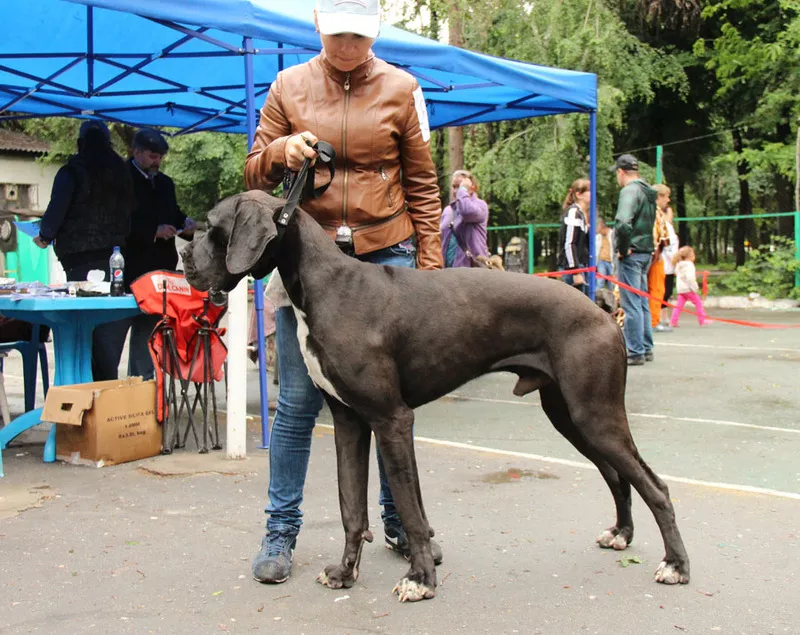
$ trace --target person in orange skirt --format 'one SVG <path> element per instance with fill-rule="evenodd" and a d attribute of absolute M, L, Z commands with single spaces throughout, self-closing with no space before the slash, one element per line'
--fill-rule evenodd
<path fill-rule="evenodd" d="M 670 201 L 670 190 L 666 185 L 658 184 L 652 187 L 657 192 L 656 207 L 656 218 L 653 231 L 655 250 L 648 274 L 648 289 L 651 296 L 649 303 L 653 332 L 666 332 L 672 329 L 668 326 L 661 324 L 661 310 L 665 292 L 665 274 L 663 260 L 661 256 L 664 248 L 669 245 L 670 239 L 666 221 L 666 210 Z"/>

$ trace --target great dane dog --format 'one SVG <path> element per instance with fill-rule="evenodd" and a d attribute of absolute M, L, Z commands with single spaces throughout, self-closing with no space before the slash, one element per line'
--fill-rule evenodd
<path fill-rule="evenodd" d="M 601 547 L 624 550 L 632 541 L 631 484 L 638 491 L 654 515 L 664 541 L 665 555 L 655 573 L 656 581 L 668 584 L 689 582 L 689 560 L 677 526 L 667 487 L 640 457 L 631 435 L 625 411 L 626 351 L 620 329 L 609 316 L 578 291 L 562 282 L 520 274 L 474 269 L 420 271 L 363 263 L 342 253 L 321 227 L 300 208 L 280 233 L 275 226 L 285 202 L 257 190 L 227 198 L 208 214 L 209 229 L 182 253 L 188 281 L 198 289 L 231 290 L 248 272 L 259 279 L 277 267 L 298 319 L 298 336 L 310 377 L 323 392 L 334 418 L 340 505 L 346 541 L 341 562 L 326 567 L 317 580 L 332 588 L 351 587 L 357 579 L 363 543 L 372 540 L 368 518 L 368 467 L 372 433 L 384 460 L 392 493 L 410 544 L 410 569 L 394 590 L 404 602 L 435 597 L 436 573 L 430 547 L 431 529 L 423 506 L 412 434 L 415 408 L 451 392 L 468 381 L 493 371 L 508 371 L 519 376 L 513 391 L 519 397 L 539 389 L 543 409 L 557 430 L 597 466 L 613 495 L 617 521 L 596 539 Z"/>

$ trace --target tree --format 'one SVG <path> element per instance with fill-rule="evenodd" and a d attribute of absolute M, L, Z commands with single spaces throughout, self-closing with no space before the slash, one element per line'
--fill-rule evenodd
<path fill-rule="evenodd" d="M 800 110 L 800 1 L 792 0 L 710 0 L 702 11 L 703 19 L 713 27 L 711 36 L 698 40 L 694 52 L 714 74 L 718 86 L 710 105 L 731 130 L 732 150 L 739 179 L 740 198 L 738 212 L 743 215 L 752 212 L 754 207 L 750 186 L 753 179 L 767 174 L 772 183 L 771 206 L 787 211 L 791 210 L 791 184 L 795 176 L 795 127 Z M 737 266 L 743 264 L 745 259 L 744 239 L 748 236 L 755 239 L 753 223 L 740 222 L 737 228 L 735 248 Z"/>
<path fill-rule="evenodd" d="M 246 137 L 242 135 L 200 132 L 188 135 L 169 137 L 170 150 L 163 162 L 161 169 L 175 181 L 178 201 L 183 212 L 196 219 L 204 220 L 207 213 L 220 199 L 244 190 L 243 168 L 247 150 Z M 50 142 L 51 146 L 50 152 L 42 159 L 48 163 L 63 164 L 77 149 L 76 142 L 81 121 L 76 119 L 48 117 L 50 118 L 24 120 L 15 124 L 14 128 Z M 109 125 L 112 141 L 116 151 L 125 158 L 131 156 L 131 148 L 136 128 L 123 124 L 113 123 Z"/>

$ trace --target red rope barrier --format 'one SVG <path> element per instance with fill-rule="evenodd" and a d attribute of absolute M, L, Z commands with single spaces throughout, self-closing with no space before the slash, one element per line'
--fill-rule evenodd
<path fill-rule="evenodd" d="M 540 277 L 559 277 L 564 275 L 590 272 L 594 271 L 597 277 L 608 281 L 626 290 L 649 299 L 658 300 L 654 296 L 625 284 L 615 278 L 598 273 L 594 267 L 585 268 L 553 272 L 538 273 L 533 275 Z M 707 319 L 711 319 L 718 322 L 731 324 L 739 326 L 768 329 L 785 329 L 800 328 L 800 324 L 790 325 L 784 325 L 768 324 L 749 321 L 724 318 L 713 317 L 706 315 Z M 702 291 L 704 301 L 708 292 L 708 271 L 703 271 L 703 284 Z M 674 309 L 678 308 L 673 304 L 660 299 L 662 305 Z M 697 317 L 697 313 L 684 307 L 681 311 Z"/>

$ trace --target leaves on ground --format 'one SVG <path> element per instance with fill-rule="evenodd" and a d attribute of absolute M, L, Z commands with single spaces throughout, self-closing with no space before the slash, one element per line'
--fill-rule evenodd
<path fill-rule="evenodd" d="M 624 568 L 628 567 L 631 564 L 641 564 L 642 560 L 637 556 L 626 556 L 621 557 L 619 561 L 621 566 Z"/>

